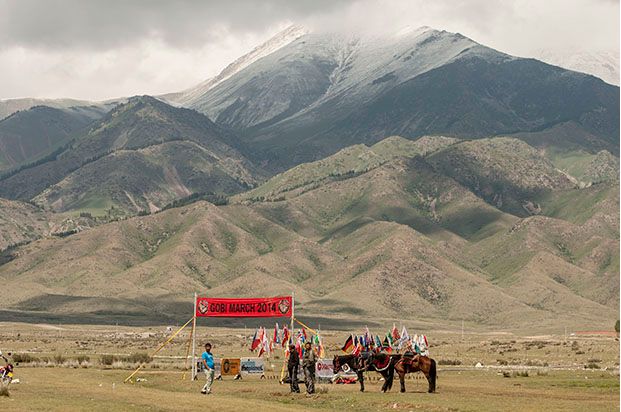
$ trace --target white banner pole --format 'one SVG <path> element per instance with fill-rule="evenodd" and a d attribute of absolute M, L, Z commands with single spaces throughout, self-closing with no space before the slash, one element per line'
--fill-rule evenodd
<path fill-rule="evenodd" d="M 293 336 L 294 330 L 294 324 L 295 306 L 295 293 L 296 292 L 292 291 L 292 302 L 291 321 L 291 336 Z"/>
<path fill-rule="evenodd" d="M 191 380 L 193 381 L 197 375 L 196 364 L 196 322 L 197 299 L 197 294 L 195 291 L 194 296 L 194 308 L 193 317 L 192 340 L 192 376 Z"/>

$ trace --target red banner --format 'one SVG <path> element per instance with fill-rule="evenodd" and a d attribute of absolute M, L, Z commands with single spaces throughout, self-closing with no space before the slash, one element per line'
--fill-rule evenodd
<path fill-rule="evenodd" d="M 196 304 L 196 317 L 290 317 L 292 312 L 292 296 L 286 296 L 284 297 L 258 298 L 218 298 L 198 297 Z"/>

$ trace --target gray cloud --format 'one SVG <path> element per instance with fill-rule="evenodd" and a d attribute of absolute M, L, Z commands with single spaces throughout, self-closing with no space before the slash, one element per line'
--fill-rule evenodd
<path fill-rule="evenodd" d="M 302 19 L 319 12 L 328 13 L 346 5 L 347 1 L 337 0 L 293 1 L 287 0 L 256 1 L 250 0 L 216 1 L 184 0 L 138 0 L 134 1 L 116 0 L 95 1 L 83 0 L 1 0 L 0 5 L 0 47 L 20 46 L 38 48 L 82 48 L 104 50 L 151 38 L 161 39 L 167 44 L 179 47 L 190 47 L 218 41 L 229 33 L 263 31 L 265 27 L 284 21 Z"/>
<path fill-rule="evenodd" d="M 418 26 L 424 25 L 461 33 L 479 42 L 511 54 L 530 56 L 536 49 L 593 50 L 619 50 L 619 0 L 517 0 L 493 2 L 488 0 L 261 0 L 176 0 L 45 0 L 0 0 L 0 98 L 32 96 L 98 99 L 142 93 L 154 94 L 183 89 L 214 75 L 230 62 L 291 23 L 303 24 L 315 30 L 372 32 L 395 30 L 405 25 Z"/>

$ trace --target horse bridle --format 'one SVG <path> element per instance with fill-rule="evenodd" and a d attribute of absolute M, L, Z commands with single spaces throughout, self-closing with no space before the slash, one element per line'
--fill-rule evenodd
<path fill-rule="evenodd" d="M 356 370 L 363 369 L 361 363 L 362 357 L 359 355 L 355 355 L 353 356 L 354 364 L 352 368 L 347 361 L 342 364 L 341 363 L 340 358 L 342 357 L 338 356 L 338 354 L 335 358 L 334 371 L 335 373 L 339 371 L 339 370 L 343 370 L 344 372 L 348 372 L 343 369 L 343 365 L 347 365 L 349 369 L 350 368 Z"/>

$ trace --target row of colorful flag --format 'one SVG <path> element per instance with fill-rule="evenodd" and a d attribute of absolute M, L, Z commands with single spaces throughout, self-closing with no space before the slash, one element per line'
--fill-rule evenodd
<path fill-rule="evenodd" d="M 310 341 L 315 348 L 319 357 L 324 357 L 325 351 L 322 339 L 319 333 L 312 333 L 304 328 L 298 330 L 297 333 L 292 333 L 285 325 L 281 329 L 277 322 L 272 333 L 268 332 L 265 327 L 260 327 L 256 329 L 251 342 L 250 351 L 258 351 L 258 356 L 260 357 L 265 354 L 268 356 L 279 347 L 283 348 L 287 357 L 289 353 L 289 346 L 293 344 L 300 357 L 302 357 L 305 343 Z"/>
<path fill-rule="evenodd" d="M 366 326 L 363 335 L 350 334 L 341 349 L 344 353 L 350 353 L 356 355 L 364 351 L 378 351 L 383 350 L 391 353 L 393 349 L 399 350 L 410 351 L 424 355 L 429 355 L 429 344 L 425 335 L 410 335 L 404 325 L 400 333 L 397 327 L 393 323 L 393 328 L 381 338 L 380 335 L 372 335 Z"/>

